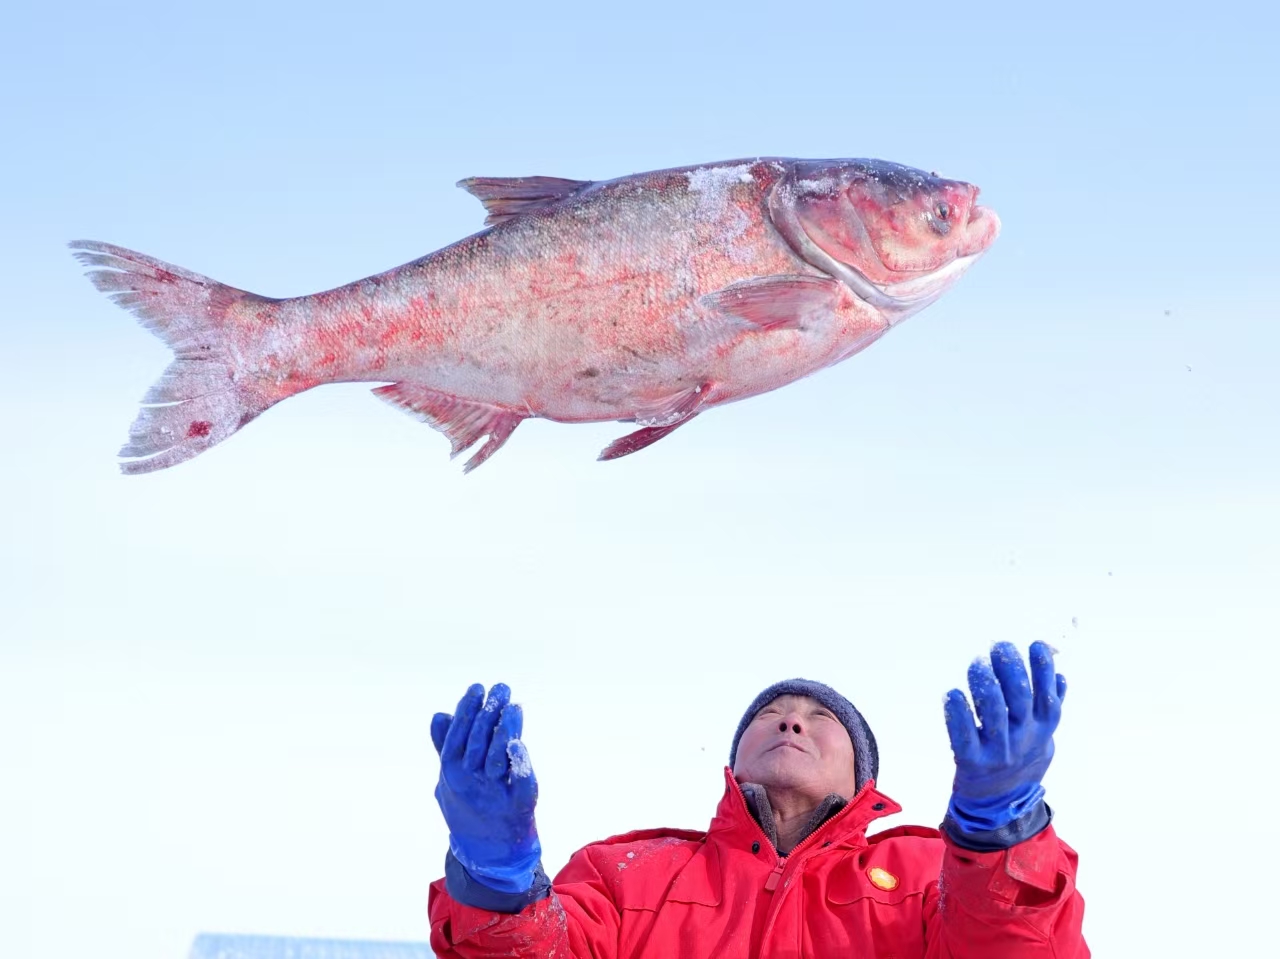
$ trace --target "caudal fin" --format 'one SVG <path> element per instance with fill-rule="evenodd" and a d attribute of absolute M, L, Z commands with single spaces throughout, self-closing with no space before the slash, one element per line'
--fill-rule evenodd
<path fill-rule="evenodd" d="M 275 301 L 221 284 L 198 274 L 115 245 L 91 241 L 74 241 L 70 246 L 81 263 L 92 268 L 87 275 L 97 288 L 130 312 L 172 349 L 175 358 L 143 398 L 141 410 L 119 455 L 129 459 L 119 465 L 126 475 L 160 470 L 191 458 L 223 440 L 289 393 L 270 395 L 256 377 L 239 377 L 227 336 L 230 308 L 247 300 L 266 305 Z"/>

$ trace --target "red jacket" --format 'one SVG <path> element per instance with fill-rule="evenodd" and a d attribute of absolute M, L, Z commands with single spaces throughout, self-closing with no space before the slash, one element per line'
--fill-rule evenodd
<path fill-rule="evenodd" d="M 824 957 L 894 959 L 1034 959 L 1084 959 L 1090 955 L 1081 933 L 1083 902 L 1075 888 L 1076 854 L 1048 829 L 1004 852 L 976 853 L 957 847 L 935 830 L 907 825 L 866 837 L 868 823 L 902 808 L 868 784 L 849 804 L 781 858 L 748 810 L 742 792 L 726 768 L 726 790 L 708 832 L 665 829 L 634 832 L 589 845 L 576 853 L 555 879 L 551 895 L 515 914 L 489 912 L 460 904 L 448 896 L 443 879 L 430 889 L 431 947 L 440 959 L 478 959 L 501 956 L 561 959 L 820 959 Z"/>

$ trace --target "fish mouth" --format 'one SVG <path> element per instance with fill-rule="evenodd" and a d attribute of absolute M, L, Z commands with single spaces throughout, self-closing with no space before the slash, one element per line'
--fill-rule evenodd
<path fill-rule="evenodd" d="M 991 209 L 975 202 L 979 191 L 975 188 L 973 205 L 971 206 L 966 226 L 967 231 L 970 236 L 970 243 L 964 248 L 963 255 L 971 255 L 983 252 L 991 246 L 998 237 L 1002 226 L 999 216 Z"/>

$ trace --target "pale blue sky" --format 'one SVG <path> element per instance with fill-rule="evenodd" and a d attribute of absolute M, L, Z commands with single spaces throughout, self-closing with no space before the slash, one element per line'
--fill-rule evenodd
<path fill-rule="evenodd" d="M 0 477 L 0 953 L 26 959 L 180 957 L 199 930 L 424 940 L 426 890 L 445 854 L 427 723 L 472 681 L 509 681 L 526 707 L 528 746 L 544 789 L 539 818 L 550 868 L 590 839 L 646 825 L 705 826 L 738 713 L 767 682 L 798 672 L 832 682 L 863 708 L 882 743 L 882 787 L 907 807 L 897 821 L 937 824 L 950 783 L 941 698 L 992 640 L 1054 640 L 1071 687 L 1047 789 L 1061 833 L 1078 851 L 1096 955 L 1256 952 L 1275 859 L 1268 769 L 1280 593 L 1280 457 L 1276 267 L 1280 17 L 1265 5 L 1070 4 L 1051 11 L 1010 4 L 485 4 L 480 14 L 452 4 L 71 4 L 6 12 L 0 61 L 0 265 L 8 294 L 0 330 L 5 466 Z M 113 457 L 166 350 L 83 279 L 64 244 L 81 236 L 123 244 L 265 295 L 303 294 L 390 268 L 480 228 L 482 208 L 452 184 L 470 174 L 607 178 L 648 169 L 759 154 L 885 157 L 975 182 L 1005 223 L 1001 239 L 948 296 L 860 356 L 801 384 L 706 415 L 649 450 L 612 465 L 593 458 L 623 427 L 527 423 L 489 464 L 464 479 L 443 438 L 349 385 L 292 399 L 199 460 L 149 477 L 119 477 Z M 1185 908 L 1195 888 L 1257 924 Z"/>

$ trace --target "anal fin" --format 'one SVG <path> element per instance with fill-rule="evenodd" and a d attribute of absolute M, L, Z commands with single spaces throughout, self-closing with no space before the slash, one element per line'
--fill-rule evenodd
<path fill-rule="evenodd" d="M 527 414 L 491 404 L 464 399 L 414 383 L 400 382 L 376 388 L 372 392 L 380 398 L 418 418 L 444 434 L 451 442 L 451 458 L 456 457 L 487 435 L 487 441 L 465 464 L 464 473 L 469 472 L 484 462 L 503 445 Z"/>

